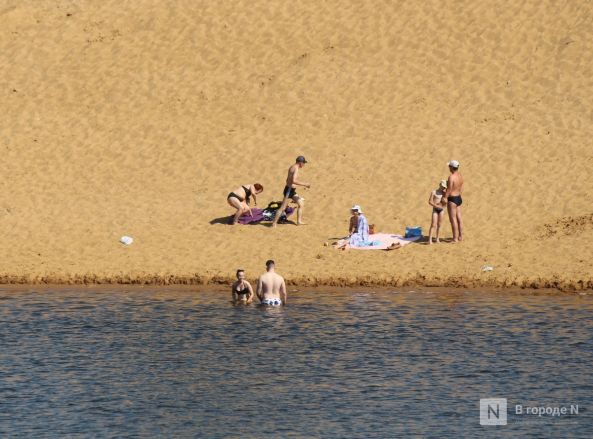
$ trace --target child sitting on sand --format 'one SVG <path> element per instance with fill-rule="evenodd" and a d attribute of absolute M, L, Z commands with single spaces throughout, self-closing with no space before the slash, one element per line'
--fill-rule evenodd
<path fill-rule="evenodd" d="M 447 187 L 447 183 L 445 180 L 441 180 L 438 188 L 432 191 L 429 198 L 428 202 L 431 207 L 432 205 L 431 225 L 429 231 L 429 239 L 428 243 L 432 245 L 433 231 L 436 227 L 436 243 L 440 242 L 439 238 L 439 234 L 442 221 L 444 214 L 444 208 L 443 197 L 446 191 Z"/>

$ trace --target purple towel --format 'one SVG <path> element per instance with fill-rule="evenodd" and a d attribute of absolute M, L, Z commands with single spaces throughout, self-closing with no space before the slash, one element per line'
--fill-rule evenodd
<path fill-rule="evenodd" d="M 249 213 L 243 214 L 238 220 L 239 223 L 245 225 L 245 224 L 256 223 L 261 221 L 264 219 L 263 210 L 264 209 L 254 208 L 251 209 L 253 216 L 249 215 Z"/>
<path fill-rule="evenodd" d="M 248 214 L 243 214 L 238 220 L 239 223 L 244 225 L 251 224 L 255 224 L 265 220 L 271 221 L 273 218 L 273 213 L 276 211 L 268 211 L 268 219 L 264 214 L 265 209 L 253 208 L 251 209 L 253 216 Z M 294 212 L 294 208 L 290 207 L 285 208 L 286 217 L 290 216 Z"/>

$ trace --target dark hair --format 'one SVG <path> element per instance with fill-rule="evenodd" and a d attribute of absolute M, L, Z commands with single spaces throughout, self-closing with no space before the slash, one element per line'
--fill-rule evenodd
<path fill-rule="evenodd" d="M 255 183 L 254 186 L 257 192 L 258 191 L 260 192 L 263 191 L 263 186 L 259 183 Z"/>
<path fill-rule="evenodd" d="M 266 268 L 269 269 L 270 267 L 275 265 L 275 262 L 272 260 L 267 260 L 266 263 Z"/>
<path fill-rule="evenodd" d="M 238 269 L 236 272 L 236 276 L 240 275 L 238 274 L 245 271 L 244 269 Z"/>

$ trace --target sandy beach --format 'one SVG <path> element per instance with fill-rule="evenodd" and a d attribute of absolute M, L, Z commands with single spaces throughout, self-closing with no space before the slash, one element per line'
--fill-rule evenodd
<path fill-rule="evenodd" d="M 346 2 L 182 1 L 0 1 L 0 70 L 3 110 L 0 114 L 0 189 L 0 283 L 227 283 L 240 266 L 252 281 L 264 270 L 264 261 L 272 257 L 289 284 L 307 286 L 403 286 L 549 288 L 564 290 L 593 289 L 593 3 L 586 1 L 560 2 L 522 1 Z M 447 161 L 459 159 L 465 182 L 464 200 L 465 240 L 461 245 L 414 243 L 396 251 L 337 251 L 323 244 L 347 233 L 350 205 L 359 203 L 378 232 L 403 233 L 406 226 L 421 225 L 427 235 L 430 222 L 429 194 L 448 173 Z M 309 162 L 300 175 L 312 188 L 298 190 L 306 200 L 305 226 L 229 226 L 211 221 L 233 214 L 225 198 L 238 185 L 259 182 L 265 187 L 258 204 L 281 200 L 287 169 L 301 153 Z M 135 238 L 129 247 L 118 241 L 123 234 Z M 442 237 L 452 237 L 448 219 Z M 483 273 L 484 264 L 495 269 Z"/>

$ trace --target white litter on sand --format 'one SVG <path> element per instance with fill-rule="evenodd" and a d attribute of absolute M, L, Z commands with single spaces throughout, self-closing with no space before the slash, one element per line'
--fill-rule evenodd
<path fill-rule="evenodd" d="M 123 236 L 120 238 L 120 242 L 125 245 L 129 245 L 133 243 L 133 238 L 129 236 Z"/>

